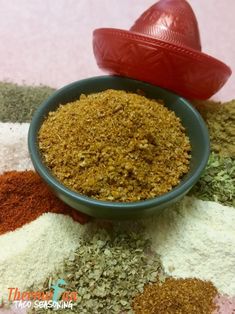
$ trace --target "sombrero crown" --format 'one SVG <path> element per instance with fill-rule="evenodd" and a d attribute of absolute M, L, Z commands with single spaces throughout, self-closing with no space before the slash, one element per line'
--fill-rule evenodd
<path fill-rule="evenodd" d="M 132 27 L 131 27 L 130 31 L 140 33 L 157 38 L 170 43 L 177 45 L 191 48 L 197 50 L 201 51 L 201 46 L 200 37 L 197 20 L 191 7 L 186 1 L 178 0 L 161 0 L 152 6 L 141 15 L 139 19 L 138 18 Z"/>

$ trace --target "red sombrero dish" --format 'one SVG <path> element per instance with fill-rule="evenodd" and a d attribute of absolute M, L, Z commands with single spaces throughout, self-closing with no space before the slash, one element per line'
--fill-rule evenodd
<path fill-rule="evenodd" d="M 173 91 L 184 97 L 191 99 L 208 99 L 218 91 L 226 82 L 232 73 L 230 68 L 222 62 L 202 52 L 198 24 L 192 8 L 186 0 L 160 0 L 141 15 L 136 21 L 129 31 L 110 28 L 106 28 L 96 29 L 93 34 L 93 46 L 94 52 L 98 66 L 111 74 L 126 76 L 151 83 Z"/>

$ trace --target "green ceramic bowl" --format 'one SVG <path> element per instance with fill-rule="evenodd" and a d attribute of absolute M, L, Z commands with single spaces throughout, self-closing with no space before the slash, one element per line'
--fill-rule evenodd
<path fill-rule="evenodd" d="M 122 77 L 112 76 L 102 76 L 100 77 L 95 77 L 75 82 L 64 87 L 53 93 L 39 108 L 34 115 L 29 129 L 28 140 L 29 152 L 35 169 L 38 173 L 60 199 L 67 204 L 76 209 L 91 216 L 108 219 L 131 219 L 143 217 L 157 212 L 181 199 L 193 186 L 199 178 L 207 163 L 209 155 L 209 137 L 207 128 L 202 118 L 195 108 L 188 102 L 179 96 L 164 89 L 139 81 Z M 143 91 L 148 98 L 159 99 L 163 99 L 167 107 L 175 112 L 182 122 L 190 139 L 192 150 L 192 156 L 190 166 L 190 171 L 182 179 L 180 184 L 164 195 L 144 201 L 127 203 L 104 201 L 99 201 L 82 195 L 70 190 L 57 180 L 43 162 L 38 146 L 38 132 L 45 118 L 50 111 L 56 110 L 58 106 L 78 99 L 81 93 L 89 94 L 102 91 L 108 89 L 117 89 L 135 92 L 139 89 Z"/>

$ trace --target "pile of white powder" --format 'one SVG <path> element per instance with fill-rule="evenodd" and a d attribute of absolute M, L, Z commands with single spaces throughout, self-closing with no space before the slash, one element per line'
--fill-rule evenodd
<path fill-rule="evenodd" d="M 14 231 L 0 236 L 0 287 L 1 295 L 7 297 L 9 287 L 16 287 L 23 292 L 29 287 L 33 285 L 39 285 L 44 282 L 47 277 L 51 274 L 55 274 L 58 269 L 62 267 L 64 259 L 71 257 L 75 251 L 79 246 L 80 239 L 86 229 L 86 224 L 85 226 L 73 221 L 70 217 L 58 214 L 46 213 L 41 216 L 36 220 Z"/>
<path fill-rule="evenodd" d="M 154 218 L 145 220 L 146 234 L 152 238 L 154 250 L 160 254 L 164 269 L 170 275 L 181 278 L 190 277 L 196 277 L 205 280 L 211 280 L 215 285 L 219 291 L 234 296 L 235 294 L 235 208 L 224 206 L 214 202 L 208 202 L 189 197 L 185 197 L 183 200 L 174 206 L 165 210 L 162 214 Z"/>
<path fill-rule="evenodd" d="M 0 173 L 5 171 L 16 170 L 21 171 L 19 170 L 33 169 L 32 163 L 29 157 L 28 149 L 27 144 L 27 136 L 29 127 L 28 123 L 19 124 L 21 123 L 0 123 L 0 142 L 1 146 L 0 153 Z"/>

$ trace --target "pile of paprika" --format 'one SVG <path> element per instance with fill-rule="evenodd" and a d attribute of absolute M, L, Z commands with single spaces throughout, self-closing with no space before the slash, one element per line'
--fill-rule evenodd
<path fill-rule="evenodd" d="M 81 213 L 76 210 L 69 207 L 58 199 L 56 197 L 49 188 L 34 171 L 9 171 L 11 172 L 6 172 L 0 175 L 0 235 L 9 231 L 13 231 L 18 228 L 36 219 L 44 213 L 49 212 L 68 215 L 72 217 L 76 221 L 80 222 L 82 224 L 86 223 L 90 218 L 86 215 Z"/>

